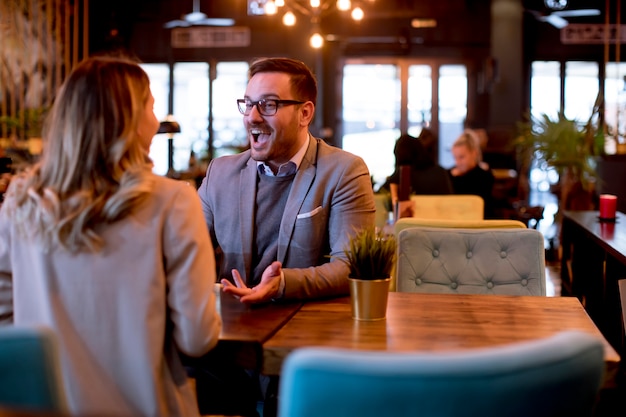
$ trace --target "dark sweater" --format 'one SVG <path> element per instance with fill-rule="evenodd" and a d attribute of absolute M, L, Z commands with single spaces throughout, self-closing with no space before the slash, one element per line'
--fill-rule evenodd
<path fill-rule="evenodd" d="M 459 176 L 453 176 L 448 170 L 455 194 L 468 194 L 477 195 L 483 198 L 484 202 L 485 214 L 485 218 L 493 218 L 493 206 L 492 195 L 495 179 L 492 172 L 476 166 L 471 170 L 464 174 Z"/>

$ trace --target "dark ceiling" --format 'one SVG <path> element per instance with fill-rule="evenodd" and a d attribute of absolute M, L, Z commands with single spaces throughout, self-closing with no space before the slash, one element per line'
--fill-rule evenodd
<path fill-rule="evenodd" d="M 426 36 L 426 40 L 438 45 L 445 43 L 472 43 L 471 38 L 484 39 L 490 25 L 491 0 L 365 0 L 366 19 L 359 24 L 347 24 L 335 14 L 329 14 L 323 23 L 323 29 L 328 33 L 348 36 L 363 35 L 373 36 L 400 35 L 414 39 L 420 39 Z M 90 46 L 92 51 L 131 46 L 133 38 L 142 37 L 153 38 L 156 43 L 160 39 L 167 39 L 167 31 L 163 28 L 163 24 L 193 10 L 193 0 L 103 0 L 90 2 Z M 277 17 L 247 16 L 247 0 L 200 0 L 200 10 L 210 17 L 226 17 L 235 19 L 236 25 L 250 26 L 252 30 L 269 31 L 280 29 L 282 25 Z M 549 12 L 542 0 L 520 0 L 525 11 L 526 31 L 539 32 L 538 36 L 543 37 L 542 32 L 555 32 L 549 23 L 539 21 L 536 17 Z M 589 9 L 601 9 L 600 16 L 567 18 L 570 23 L 605 23 L 605 10 L 606 0 L 569 0 L 566 10 Z M 410 28 L 410 20 L 416 17 L 437 19 L 437 29 L 426 32 Z M 610 23 L 615 22 L 616 0 L 611 0 L 609 14 Z M 294 0 L 305 3 L 309 0 Z"/>

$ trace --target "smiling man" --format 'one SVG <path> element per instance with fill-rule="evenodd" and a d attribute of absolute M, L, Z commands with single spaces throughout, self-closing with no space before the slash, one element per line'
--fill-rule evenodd
<path fill-rule="evenodd" d="M 317 92 L 316 80 L 308 67 L 302 62 L 287 58 L 269 58 L 254 62 L 249 69 L 249 79 L 244 98 L 237 101 L 248 135 L 250 149 L 240 154 L 217 158 L 211 162 L 199 191 L 207 224 L 220 261 L 219 276 L 226 292 L 238 297 L 243 303 L 257 303 L 280 299 L 302 299 L 344 295 L 348 293 L 348 268 L 340 259 L 349 236 L 357 229 L 374 223 L 375 208 L 369 171 L 362 159 L 311 136 L 309 126 L 314 117 Z"/>

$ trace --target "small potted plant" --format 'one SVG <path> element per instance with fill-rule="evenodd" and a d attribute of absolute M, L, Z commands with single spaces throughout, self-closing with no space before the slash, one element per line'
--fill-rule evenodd
<path fill-rule="evenodd" d="M 375 320 L 384 319 L 386 314 L 387 300 L 392 272 L 395 264 L 397 247 L 395 237 L 390 234 L 386 234 L 380 229 L 371 226 L 359 230 L 351 237 L 344 251 L 346 258 L 342 260 L 350 267 L 350 276 L 349 274 L 352 315 L 357 320 Z"/>

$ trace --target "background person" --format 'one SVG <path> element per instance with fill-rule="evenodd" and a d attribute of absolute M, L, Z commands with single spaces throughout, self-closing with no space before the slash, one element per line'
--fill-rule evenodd
<path fill-rule="evenodd" d="M 394 173 L 388 178 L 392 207 L 395 207 L 398 200 L 398 189 L 400 181 L 400 166 L 410 166 L 410 190 L 409 194 L 424 195 L 433 195 L 452 194 L 453 190 L 450 178 L 445 168 L 442 167 L 431 158 L 426 149 L 418 139 L 407 134 L 403 134 L 396 141 L 394 148 L 395 161 L 396 161 Z"/>
<path fill-rule="evenodd" d="M 254 62 L 249 69 L 249 79 L 244 98 L 238 101 L 251 149 L 237 155 L 220 157 L 211 162 L 198 192 L 202 200 L 206 222 L 220 261 L 219 276 L 226 292 L 238 297 L 245 303 L 253 303 L 338 296 L 349 294 L 348 266 L 340 260 L 350 237 L 357 229 L 374 225 L 375 205 L 369 171 L 362 159 L 311 136 L 308 129 L 314 117 L 317 89 L 316 80 L 308 67 L 302 62 L 287 58 L 269 58 Z M 256 415 L 257 400 L 264 400 L 264 417 L 275 413 L 276 379 L 267 390 L 268 378 L 262 378 L 260 387 L 254 373 L 231 366 L 217 358 L 205 362 L 202 369 L 198 370 L 198 391 L 201 396 L 217 392 L 227 408 L 212 408 L 204 410 L 209 413 Z"/>
<path fill-rule="evenodd" d="M 493 206 L 492 197 L 495 180 L 493 174 L 487 165 L 482 162 L 481 152 L 479 138 L 470 130 L 465 130 L 455 141 L 452 146 L 452 152 L 455 162 L 455 166 L 449 169 L 450 176 L 455 194 L 468 194 L 477 195 L 483 198 L 484 202 L 484 218 L 493 218 Z"/>
<path fill-rule="evenodd" d="M 196 397 L 177 352 L 195 356 L 204 354 L 216 344 L 221 328 L 221 320 L 215 309 L 215 262 L 209 235 L 204 227 L 201 206 L 194 189 L 186 184 L 153 174 L 147 151 L 159 124 L 153 112 L 154 100 L 150 91 L 148 77 L 138 65 L 129 61 L 104 57 L 88 59 L 77 65 L 59 91 L 44 131 L 44 150 L 39 164 L 13 178 L 0 212 L 0 277 L 12 278 L 14 323 L 18 325 L 51 327 L 58 336 L 64 386 L 72 415 L 129 416 L 200 416 Z"/>
<path fill-rule="evenodd" d="M 307 66 L 301 62 L 287 58 L 269 58 L 254 62 L 249 69 L 249 79 L 244 98 L 238 101 L 248 135 L 250 149 L 240 154 L 217 158 L 211 162 L 199 191 L 203 204 L 205 217 L 214 245 L 222 255 L 220 273 L 225 292 L 238 296 L 242 302 L 253 303 L 266 302 L 275 299 L 302 299 L 344 295 L 348 293 L 348 266 L 340 260 L 350 235 L 357 229 L 374 224 L 375 209 L 369 172 L 362 159 L 310 136 L 308 128 L 314 117 L 317 90 L 316 80 Z"/>

